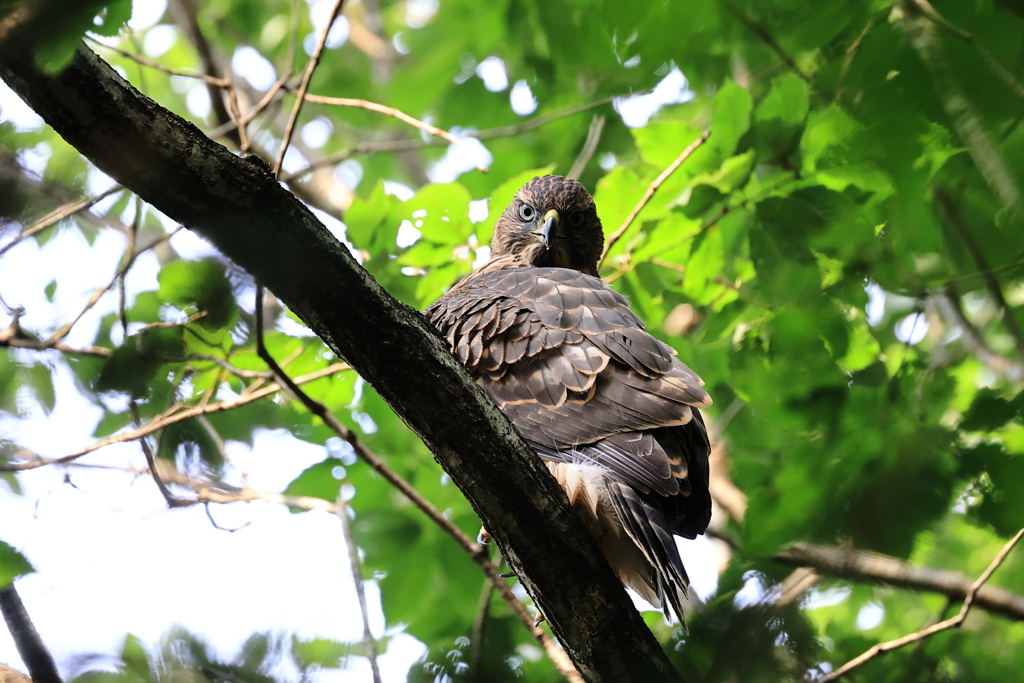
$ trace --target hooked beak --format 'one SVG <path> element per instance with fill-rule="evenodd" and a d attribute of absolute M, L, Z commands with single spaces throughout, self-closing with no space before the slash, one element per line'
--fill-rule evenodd
<path fill-rule="evenodd" d="M 549 249 L 559 231 L 560 219 L 558 212 L 554 210 L 549 210 L 542 219 L 539 232 L 545 249 Z"/>

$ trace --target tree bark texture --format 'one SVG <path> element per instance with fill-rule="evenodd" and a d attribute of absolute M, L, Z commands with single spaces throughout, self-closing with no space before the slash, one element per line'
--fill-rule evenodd
<path fill-rule="evenodd" d="M 83 44 L 68 67 L 55 76 L 40 72 L 29 57 L 11 57 L 0 64 L 0 76 L 60 135 L 107 174 L 186 227 L 198 233 L 273 291 L 326 343 L 357 370 L 420 437 L 470 501 L 583 676 L 590 681 L 679 681 L 678 677 L 550 474 L 509 422 L 471 378 L 423 316 L 390 296 L 306 207 L 278 183 L 263 164 L 240 159 L 187 122 L 138 92 Z"/>

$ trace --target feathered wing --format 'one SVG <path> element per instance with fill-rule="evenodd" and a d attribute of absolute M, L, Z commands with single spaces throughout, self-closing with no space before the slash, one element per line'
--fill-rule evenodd
<path fill-rule="evenodd" d="M 545 461 L 563 486 L 620 578 L 651 602 L 667 608 L 668 603 L 682 622 L 681 603 L 688 581 L 672 534 L 693 538 L 705 530 L 710 519 L 710 497 L 708 491 L 708 438 L 698 409 L 712 403 L 696 374 L 677 359 L 672 349 L 647 333 L 625 299 L 596 278 L 561 268 L 522 268 L 472 273 L 426 311 L 428 318 L 447 338 L 453 350 Z"/>

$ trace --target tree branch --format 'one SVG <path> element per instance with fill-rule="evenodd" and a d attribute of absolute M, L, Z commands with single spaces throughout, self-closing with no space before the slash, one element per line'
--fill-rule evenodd
<path fill-rule="evenodd" d="M 390 297 L 304 205 L 282 188 L 262 165 L 240 159 L 202 135 L 198 129 L 140 94 L 90 51 L 81 47 L 64 71 L 56 76 L 43 73 L 33 63 L 31 50 L 15 51 L 0 67 L 0 76 L 67 141 L 91 159 L 99 168 L 172 218 L 209 239 L 219 250 L 267 285 L 338 354 L 347 360 L 422 439 L 469 500 L 584 677 L 590 681 L 675 681 L 679 678 L 551 475 L 487 395 L 478 387 L 423 316 Z"/>
<path fill-rule="evenodd" d="M 1007 542 L 980 577 L 971 584 L 959 613 L 953 617 L 927 627 L 901 638 L 877 644 L 859 656 L 818 680 L 824 683 L 835 680 L 882 654 L 922 640 L 936 633 L 960 626 L 966 618 L 979 590 L 1003 561 L 1024 534 L 1024 527 L 1014 537 Z"/>
<path fill-rule="evenodd" d="M 787 547 L 772 558 L 776 561 L 788 565 L 811 568 L 817 573 L 860 582 L 876 581 L 897 587 L 942 594 L 954 599 L 964 600 L 970 592 L 972 584 L 971 579 L 957 572 L 929 567 L 915 567 L 896 558 L 868 551 L 820 546 L 808 543 L 798 542 Z M 980 608 L 1018 620 L 1024 620 L 1024 596 L 998 587 L 984 585 L 977 592 L 973 603 Z"/>
<path fill-rule="evenodd" d="M 35 628 L 15 587 L 12 583 L 8 588 L 0 590 L 0 613 L 2 613 L 20 656 L 25 664 L 34 683 L 63 683 L 52 657 Z"/>

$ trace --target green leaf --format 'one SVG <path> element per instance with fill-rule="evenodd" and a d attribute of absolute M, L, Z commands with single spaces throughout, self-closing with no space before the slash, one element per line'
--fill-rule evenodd
<path fill-rule="evenodd" d="M 801 124 L 807 116 L 809 110 L 808 87 L 804 80 L 793 74 L 787 74 L 773 81 L 771 91 L 757 107 L 755 117 L 758 121 L 777 120 L 782 123 L 794 126 Z"/>
<path fill-rule="evenodd" d="M 719 152 L 722 158 L 727 158 L 736 152 L 738 142 L 750 127 L 750 119 L 753 108 L 752 98 L 749 92 L 731 81 L 727 81 L 716 95 L 712 109 L 712 121 L 710 142 Z"/>
<path fill-rule="evenodd" d="M 1019 393 L 1014 399 L 1008 400 L 998 395 L 993 390 L 985 388 L 979 391 L 968 409 L 964 414 L 960 427 L 963 431 L 976 432 L 989 432 L 999 428 L 1020 415 L 1024 404 L 1024 392 Z"/>
<path fill-rule="evenodd" d="M 206 312 L 205 316 L 196 322 L 208 331 L 231 326 L 237 317 L 237 308 L 230 284 L 226 276 L 223 264 L 213 259 L 205 259 L 197 261 L 177 260 L 167 264 L 162 268 L 158 277 L 160 285 L 159 296 L 166 301 L 191 313 Z"/>
<path fill-rule="evenodd" d="M 115 36 L 119 33 L 121 28 L 130 20 L 132 13 L 132 0 L 117 0 L 108 4 L 100 12 L 98 16 L 102 21 L 94 26 L 91 30 L 99 35 L 108 36 Z"/>
<path fill-rule="evenodd" d="M 423 238 L 437 244 L 453 245 L 462 243 L 473 231 L 473 226 L 469 219 L 469 203 L 471 199 L 469 191 L 459 183 L 431 184 L 426 186 L 405 204 L 405 208 L 408 212 L 414 226 L 421 231 Z"/>
<path fill-rule="evenodd" d="M 49 282 L 44 289 L 44 293 L 48 301 L 52 303 L 54 299 L 54 297 L 57 287 L 57 281 L 54 279 Z"/>
<path fill-rule="evenodd" d="M 805 171 L 810 173 L 816 170 L 820 161 L 826 153 L 831 151 L 840 155 L 846 152 L 850 139 L 862 126 L 837 105 L 834 104 L 827 109 L 813 112 L 809 115 L 806 128 L 800 143 L 800 149 L 803 156 L 803 164 Z"/>
<path fill-rule="evenodd" d="M 148 394 L 159 369 L 167 362 L 165 358 L 181 357 L 184 351 L 183 331 L 181 327 L 151 329 L 143 334 L 129 336 L 122 345 L 114 349 L 110 358 L 104 363 L 94 386 L 96 392 L 115 391 L 127 393 L 135 398 L 140 398 Z"/>
<path fill-rule="evenodd" d="M 0 591 L 11 585 L 16 578 L 34 572 L 35 570 L 25 557 L 8 544 L 0 540 Z"/>

